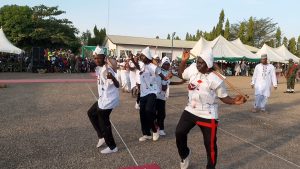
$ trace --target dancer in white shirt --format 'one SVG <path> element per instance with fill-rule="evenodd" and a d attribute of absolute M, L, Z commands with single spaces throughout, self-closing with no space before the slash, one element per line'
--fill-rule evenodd
<path fill-rule="evenodd" d="M 139 141 L 145 141 L 151 139 L 153 139 L 153 141 L 157 141 L 159 138 L 159 134 L 156 127 L 154 122 L 155 118 L 155 113 L 156 95 L 158 91 L 158 87 L 156 77 L 159 76 L 165 80 L 167 80 L 171 77 L 167 77 L 163 76 L 157 66 L 152 63 L 153 58 L 151 53 L 149 47 L 148 47 L 141 51 L 141 59 L 143 63 L 144 63 L 143 68 L 140 68 L 139 64 L 135 62 L 133 58 L 131 60 L 140 71 L 140 83 L 141 81 L 140 90 L 140 115 L 141 127 L 143 136 L 139 138 Z M 151 129 L 153 133 L 153 137 L 152 138 L 151 133 Z"/>
<path fill-rule="evenodd" d="M 97 66 L 96 68 L 97 82 L 99 97 L 98 101 L 94 103 L 88 111 L 88 116 L 93 126 L 97 133 L 99 140 L 96 148 L 102 146 L 105 142 L 108 147 L 102 150 L 101 153 L 104 154 L 113 153 L 119 151 L 114 140 L 111 127 L 110 119 L 110 115 L 112 111 L 119 103 L 119 93 L 118 89 L 119 87 L 119 83 L 116 78 L 116 73 L 114 69 L 106 63 L 106 57 L 103 50 L 98 47 L 95 50 L 94 60 Z"/>
<path fill-rule="evenodd" d="M 191 64 L 188 68 L 185 69 L 187 61 L 189 57 L 189 52 L 184 52 L 183 55 L 182 61 L 179 68 L 179 77 L 185 80 L 189 81 L 188 88 L 188 103 L 183 112 L 176 128 L 176 142 L 179 154 L 182 159 L 180 165 L 181 169 L 187 169 L 189 165 L 189 161 L 191 152 L 187 145 L 187 136 L 189 132 L 194 126 L 198 125 L 202 132 L 208 161 L 206 168 L 209 169 L 215 169 L 217 161 L 217 141 L 216 137 L 218 122 L 218 105 L 216 99 L 217 97 L 223 102 L 227 104 L 243 104 L 246 100 L 244 96 L 238 96 L 234 98 L 229 97 L 226 90 L 223 80 L 213 71 L 213 58 L 211 49 L 201 53 L 196 53 L 196 63 Z"/>
<path fill-rule="evenodd" d="M 158 90 L 156 102 L 156 123 L 159 128 L 159 132 L 160 136 L 162 136 L 166 135 L 166 133 L 164 129 L 164 122 L 166 115 L 166 101 L 169 96 L 169 91 L 170 79 L 168 80 L 163 80 L 159 75 L 157 78 Z M 161 72 L 165 77 L 170 76 L 171 78 L 172 74 L 170 71 L 170 59 L 166 56 L 162 58 L 161 65 L 160 70 L 161 68 Z"/>

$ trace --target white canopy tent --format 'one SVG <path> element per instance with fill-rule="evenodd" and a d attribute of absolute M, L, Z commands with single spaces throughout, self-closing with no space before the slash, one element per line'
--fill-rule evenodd
<path fill-rule="evenodd" d="M 250 51 L 249 50 L 242 42 L 239 37 L 238 39 L 231 41 L 230 42 L 242 50 L 247 53 L 247 58 L 255 60 L 259 60 L 261 58 L 259 57 L 258 56 L 254 54 Z"/>
<path fill-rule="evenodd" d="M 14 46 L 6 37 L 4 33 L 2 28 L 0 28 L 0 52 L 8 53 L 19 54 L 23 53 L 24 52 L 20 49 Z"/>
<path fill-rule="evenodd" d="M 277 53 L 287 61 L 290 59 L 293 59 L 294 62 L 299 63 L 299 60 L 300 58 L 291 53 L 284 45 L 283 45 L 279 47 L 274 49 Z"/>
<path fill-rule="evenodd" d="M 216 60 L 236 61 L 240 61 L 242 58 L 243 59 L 251 61 L 258 61 L 260 57 L 257 56 L 248 50 L 240 40 L 238 39 L 234 42 L 229 42 L 222 36 L 221 35 L 212 41 L 208 41 L 201 37 L 199 41 L 196 44 L 191 51 L 195 56 L 208 48 L 212 48 L 213 54 Z"/>
<path fill-rule="evenodd" d="M 266 54 L 267 54 L 268 60 L 272 62 L 277 62 L 286 63 L 286 60 L 277 53 L 274 48 L 272 48 L 269 46 L 265 44 L 264 44 L 262 48 L 256 53 L 257 57 L 261 57 L 261 55 Z"/>

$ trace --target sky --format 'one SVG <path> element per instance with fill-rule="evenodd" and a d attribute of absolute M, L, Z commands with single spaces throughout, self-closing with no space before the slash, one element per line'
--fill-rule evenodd
<path fill-rule="evenodd" d="M 213 27 L 217 24 L 220 12 L 224 8 L 225 18 L 229 19 L 230 23 L 237 23 L 246 19 L 247 20 L 252 16 L 258 18 L 263 18 L 270 17 L 281 28 L 283 35 L 289 38 L 293 37 L 297 38 L 300 34 L 300 0 L 207 0 L 84 0 L 4 0 L 0 0 L 0 8 L 4 5 L 13 5 L 11 4 L 34 6 L 42 4 L 48 6 L 59 6 L 59 9 L 67 12 L 60 17 L 66 18 L 73 22 L 74 26 L 81 32 L 88 30 L 92 30 L 96 24 L 98 28 L 106 28 L 108 33 L 114 35 L 138 36 L 145 37 L 154 37 L 158 36 L 162 39 L 166 38 L 168 33 L 172 34 L 174 31 L 179 38 L 185 39 L 186 32 L 194 34 L 197 29 L 204 31 L 211 31 Z"/>

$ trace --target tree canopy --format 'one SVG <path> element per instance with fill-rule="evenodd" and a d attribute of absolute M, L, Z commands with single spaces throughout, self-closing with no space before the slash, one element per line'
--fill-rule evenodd
<path fill-rule="evenodd" d="M 106 30 L 105 28 L 101 28 L 100 31 L 95 24 L 93 31 L 93 37 L 90 31 L 88 29 L 87 31 L 82 33 L 81 38 L 80 38 L 82 42 L 84 45 L 93 46 L 97 46 L 97 45 L 101 46 L 103 43 L 105 39 L 106 35 Z"/>
<path fill-rule="evenodd" d="M 12 43 L 21 48 L 27 51 L 36 46 L 46 48 L 69 48 L 75 51 L 80 47 L 80 42 L 76 35 L 78 34 L 78 30 L 73 26 L 72 22 L 67 19 L 58 19 L 58 16 L 65 13 L 65 11 L 59 10 L 58 6 L 52 7 L 48 7 L 43 5 L 31 7 L 27 6 L 7 5 L 0 8 L 0 24 L 7 37 Z"/>

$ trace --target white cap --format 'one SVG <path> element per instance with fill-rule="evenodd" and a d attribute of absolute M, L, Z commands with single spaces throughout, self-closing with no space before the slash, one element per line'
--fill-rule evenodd
<path fill-rule="evenodd" d="M 162 58 L 162 60 L 161 65 L 162 65 L 167 62 L 168 63 L 170 64 L 170 59 L 166 56 Z"/>
<path fill-rule="evenodd" d="M 147 48 L 143 49 L 141 53 L 146 56 L 149 60 L 152 60 L 153 59 L 152 55 L 150 51 L 150 48 L 149 47 L 145 47 Z"/>
<path fill-rule="evenodd" d="M 213 59 L 212 49 L 210 48 L 208 49 L 207 49 L 200 53 L 200 57 L 206 62 L 208 68 L 212 68 L 213 66 L 214 57 Z"/>
<path fill-rule="evenodd" d="M 262 54 L 261 57 L 261 59 L 266 59 L 267 58 L 267 54 Z"/>
<path fill-rule="evenodd" d="M 98 46 L 97 46 L 94 51 L 93 54 L 96 55 L 104 55 L 104 50 Z"/>

